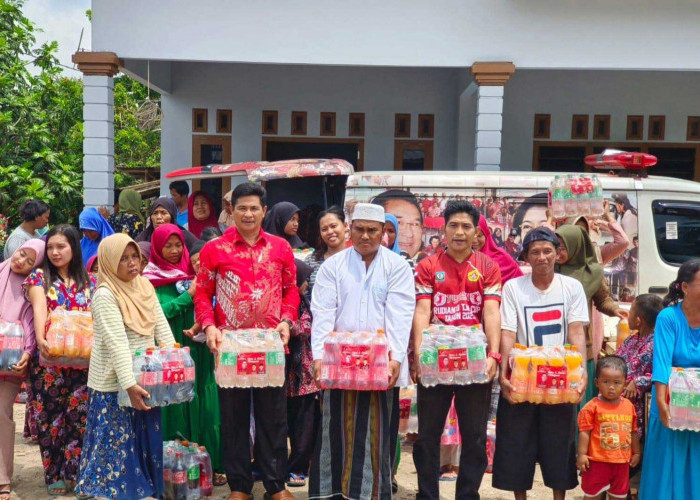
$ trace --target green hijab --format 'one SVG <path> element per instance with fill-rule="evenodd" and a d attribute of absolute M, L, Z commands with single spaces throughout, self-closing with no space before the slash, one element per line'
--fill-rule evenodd
<path fill-rule="evenodd" d="M 141 210 L 141 206 L 142 198 L 140 193 L 132 189 L 126 189 L 120 192 L 118 203 L 119 201 L 119 212 L 136 215 L 143 224 L 145 220 Z"/>
<path fill-rule="evenodd" d="M 558 272 L 564 275 L 577 279 L 583 286 L 586 296 L 587 301 L 589 304 L 593 296 L 599 290 L 604 278 L 604 272 L 603 268 L 597 261 L 595 251 L 588 232 L 580 226 L 565 224 L 556 230 L 556 234 L 563 240 L 569 255 L 569 260 L 565 263 L 558 266 Z"/>

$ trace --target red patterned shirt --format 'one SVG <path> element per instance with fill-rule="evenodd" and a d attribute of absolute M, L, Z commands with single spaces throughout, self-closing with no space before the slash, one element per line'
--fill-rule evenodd
<path fill-rule="evenodd" d="M 204 328 L 211 325 L 232 329 L 249 328 L 274 328 L 284 319 L 296 321 L 300 299 L 296 281 L 296 267 L 291 246 L 283 239 L 261 231 L 258 240 L 250 246 L 239 234 L 235 227 L 231 227 L 220 237 L 207 243 L 200 253 L 200 271 L 197 277 L 197 286 L 194 301 L 197 322 Z M 212 306 L 214 297 L 216 304 Z"/>
<path fill-rule="evenodd" d="M 431 299 L 431 323 L 468 326 L 483 323 L 483 306 L 485 300 L 496 300 L 500 302 L 501 294 L 501 277 L 499 268 L 490 258 L 481 252 L 473 252 L 461 264 L 448 255 L 446 251 L 440 250 L 435 254 L 422 260 L 416 268 L 416 300 Z"/>

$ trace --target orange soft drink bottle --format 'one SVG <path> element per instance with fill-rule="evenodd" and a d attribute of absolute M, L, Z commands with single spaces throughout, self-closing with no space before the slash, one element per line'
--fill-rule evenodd
<path fill-rule="evenodd" d="M 544 402 L 547 366 L 547 357 L 544 352 L 542 347 L 536 346 L 532 346 L 530 361 L 531 363 L 531 368 L 529 380 L 528 401 L 535 404 L 540 404 Z"/>
<path fill-rule="evenodd" d="M 548 363 L 547 378 L 544 400 L 545 404 L 558 404 L 563 402 L 563 394 L 566 381 L 566 373 L 565 358 L 560 347 L 550 347 L 547 351 L 547 359 Z"/>
<path fill-rule="evenodd" d="M 567 368 L 567 379 L 564 394 L 564 402 L 574 404 L 578 402 L 580 386 L 582 382 L 582 368 L 583 358 L 577 346 L 566 346 L 565 360 Z"/>
<path fill-rule="evenodd" d="M 529 375 L 528 371 L 530 363 L 530 358 L 524 346 L 520 344 L 515 344 L 514 349 L 510 352 L 512 353 L 511 374 L 510 381 L 514 389 L 511 393 L 512 398 L 514 402 L 519 403 L 526 402 L 528 397 Z"/>

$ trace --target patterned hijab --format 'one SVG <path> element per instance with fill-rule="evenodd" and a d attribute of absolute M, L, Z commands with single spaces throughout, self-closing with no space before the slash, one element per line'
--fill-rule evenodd
<path fill-rule="evenodd" d="M 118 201 L 120 213 L 125 213 L 137 216 L 142 223 L 145 221 L 141 208 L 142 198 L 140 193 L 132 189 L 125 189 L 120 193 Z"/>
<path fill-rule="evenodd" d="M 137 276 L 129 282 L 122 281 L 117 275 L 117 271 L 121 257 L 129 244 L 134 245 L 140 254 L 140 250 L 138 246 L 129 236 L 123 233 L 119 233 L 107 237 L 100 243 L 98 251 L 99 268 L 98 273 L 98 287 L 106 287 L 112 292 L 118 301 L 124 324 L 130 329 L 145 337 L 153 334 L 156 324 L 154 313 L 157 300 L 154 288 L 148 280 L 141 276 Z"/>

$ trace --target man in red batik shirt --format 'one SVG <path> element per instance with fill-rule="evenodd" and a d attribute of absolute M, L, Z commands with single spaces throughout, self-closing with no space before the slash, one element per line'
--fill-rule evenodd
<path fill-rule="evenodd" d="M 221 347 L 222 329 L 269 328 L 278 331 L 284 344 L 289 340 L 291 323 L 296 320 L 300 298 L 296 284 L 296 266 L 291 247 L 285 240 L 262 231 L 261 226 L 266 212 L 265 189 L 255 183 L 245 183 L 236 187 L 232 195 L 235 225 L 227 230 L 224 235 L 206 244 L 200 253 L 200 269 L 194 301 L 196 317 L 207 337 L 207 344 L 214 354 Z M 285 487 L 287 472 L 287 426 L 286 395 L 283 387 L 244 389 L 219 387 L 223 463 L 231 493 L 228 500 L 243 500 L 249 498 L 253 485 L 249 439 L 251 398 L 256 424 L 255 458 L 267 493 L 275 500 L 295 498 Z M 212 305 L 214 297 L 217 305 Z"/>
<path fill-rule="evenodd" d="M 487 338 L 487 354 L 484 382 L 465 385 L 451 385 L 441 384 L 428 388 L 421 384 L 421 368 L 417 357 L 413 363 L 412 374 L 418 385 L 417 403 L 420 426 L 418 439 L 414 445 L 413 457 L 418 477 L 418 499 L 438 499 L 439 495 L 440 440 L 453 397 L 458 419 L 462 445 L 457 482 L 456 498 L 478 498 L 478 490 L 487 465 L 486 446 L 486 427 L 490 407 L 491 383 L 500 362 L 499 350 L 501 330 L 500 318 L 501 276 L 497 264 L 483 253 L 471 251 L 480 215 L 478 210 L 467 201 L 449 201 L 444 213 L 447 248 L 421 261 L 416 268 L 416 308 L 413 325 L 413 338 L 414 352 L 419 353 L 423 330 L 434 324 L 469 326 L 481 324 Z"/>

